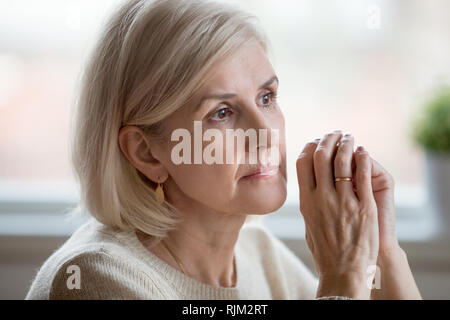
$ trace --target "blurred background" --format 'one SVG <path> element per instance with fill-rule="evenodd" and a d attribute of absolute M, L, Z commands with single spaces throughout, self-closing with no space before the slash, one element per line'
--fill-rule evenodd
<path fill-rule="evenodd" d="M 288 158 L 288 200 L 279 211 L 264 217 L 264 223 L 313 269 L 312 261 L 304 240 L 304 226 L 298 208 L 298 188 L 294 161 L 306 143 L 336 129 L 352 133 L 356 144 L 365 146 L 371 156 L 393 175 L 396 182 L 397 234 L 407 255 L 424 299 L 450 299 L 450 254 L 449 250 L 450 206 L 450 99 L 445 91 L 450 79 L 450 0 L 423 1 L 415 0 L 281 0 L 276 2 L 267 0 L 231 1 L 258 16 L 272 43 L 272 61 L 280 81 L 279 100 L 286 119 Z M 23 299 L 36 272 L 45 259 L 64 242 L 82 221 L 68 218 L 65 214 L 78 202 L 78 192 L 69 161 L 69 131 L 79 78 L 84 63 L 103 23 L 120 0 L 0 0 L 0 299 Z"/>

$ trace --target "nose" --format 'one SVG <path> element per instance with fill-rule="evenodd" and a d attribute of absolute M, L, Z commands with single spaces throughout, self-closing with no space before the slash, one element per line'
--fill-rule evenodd
<path fill-rule="evenodd" d="M 276 159 L 267 159 L 275 156 L 274 153 L 277 153 L 279 134 L 278 130 L 273 124 L 270 117 L 265 114 L 260 108 L 254 106 L 250 109 L 247 109 L 246 118 L 246 125 L 244 130 L 250 129 L 255 130 L 256 136 L 256 141 L 250 141 L 250 135 L 246 135 L 245 145 L 247 153 L 256 153 L 262 162 L 269 161 L 276 161 Z M 267 154 L 270 151 L 274 151 L 271 155 Z"/>

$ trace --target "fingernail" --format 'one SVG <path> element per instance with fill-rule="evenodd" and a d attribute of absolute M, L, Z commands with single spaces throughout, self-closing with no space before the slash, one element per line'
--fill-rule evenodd
<path fill-rule="evenodd" d="M 332 132 L 337 133 L 342 133 L 342 131 L 340 130 L 335 130 Z"/>
<path fill-rule="evenodd" d="M 358 152 L 364 151 L 364 147 L 362 146 L 358 146 L 356 150 Z"/>
<path fill-rule="evenodd" d="M 351 133 L 347 133 L 344 135 L 348 137 L 352 136 Z"/>
<path fill-rule="evenodd" d="M 313 141 L 315 142 L 320 142 L 320 140 L 322 139 L 318 138 Z"/>

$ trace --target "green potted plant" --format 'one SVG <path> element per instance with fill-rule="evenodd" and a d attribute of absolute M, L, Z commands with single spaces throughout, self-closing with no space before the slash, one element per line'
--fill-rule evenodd
<path fill-rule="evenodd" d="M 411 133 L 414 141 L 418 145 L 424 150 L 426 162 L 426 177 L 427 189 L 431 208 L 433 209 L 437 219 L 437 226 L 441 235 L 450 235 L 450 86 L 444 85 L 436 90 L 424 104 L 423 107 L 413 120 Z"/>

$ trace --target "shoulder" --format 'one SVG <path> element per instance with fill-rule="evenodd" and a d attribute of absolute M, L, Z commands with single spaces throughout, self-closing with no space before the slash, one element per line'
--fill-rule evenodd
<path fill-rule="evenodd" d="M 318 284 L 318 279 L 292 250 L 282 241 L 271 232 L 266 226 L 257 224 L 250 224 L 244 225 L 241 231 L 239 241 L 241 241 L 240 246 L 253 261 L 258 261 L 261 266 L 265 269 L 265 273 L 272 276 L 272 278 L 277 279 L 277 285 L 284 287 L 282 291 L 287 291 L 286 297 L 296 299 L 314 299 Z"/>
<path fill-rule="evenodd" d="M 140 272 L 133 263 L 109 248 L 86 248 L 81 252 L 72 255 L 63 260 L 61 264 L 55 268 L 54 275 L 49 288 L 49 299 L 139 299 L 139 289 L 135 283 L 144 282 L 150 288 L 150 280 L 145 274 Z"/>
<path fill-rule="evenodd" d="M 113 232 L 104 227 L 97 222 L 91 220 L 82 226 L 57 250 L 46 260 L 39 270 L 25 299 L 150 299 L 155 288 L 143 265 L 137 256 L 115 237 Z"/>

